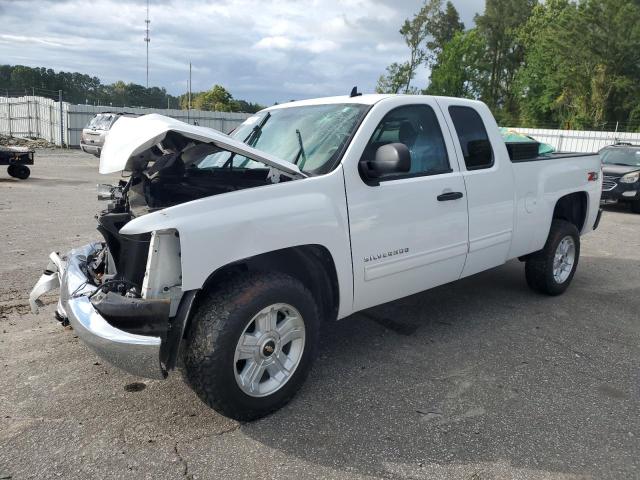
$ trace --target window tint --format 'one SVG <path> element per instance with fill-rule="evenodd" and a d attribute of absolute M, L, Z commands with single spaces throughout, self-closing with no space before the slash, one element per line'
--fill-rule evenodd
<path fill-rule="evenodd" d="M 470 107 L 454 106 L 450 106 L 449 110 L 462 150 L 467 170 L 474 170 L 492 167 L 494 161 L 491 145 L 485 127 L 481 118 L 477 111 Z"/>
<path fill-rule="evenodd" d="M 409 172 L 401 177 L 420 175 L 430 175 L 451 172 L 443 136 L 436 116 L 431 107 L 424 105 L 412 105 L 397 108 L 388 113 L 376 128 L 363 154 L 363 158 L 367 160 L 374 158 L 376 152 L 379 147 L 391 143 L 403 143 L 409 148 L 411 155 L 411 168 Z M 394 178 L 400 178 L 394 174 Z"/>

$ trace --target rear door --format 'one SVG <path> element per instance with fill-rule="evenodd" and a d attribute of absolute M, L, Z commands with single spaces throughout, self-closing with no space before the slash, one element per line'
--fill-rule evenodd
<path fill-rule="evenodd" d="M 507 260 L 513 234 L 514 224 L 515 192 L 513 172 L 506 148 L 496 123 L 488 108 L 481 102 L 460 101 L 454 98 L 438 98 L 438 102 L 441 107 L 450 129 L 461 168 L 467 194 L 469 213 L 469 250 L 462 276 L 468 276 L 502 264 Z"/>
<path fill-rule="evenodd" d="M 457 164 L 452 139 L 441 127 L 443 116 L 432 98 L 421 98 L 418 102 L 410 97 L 400 97 L 377 103 L 368 115 L 366 124 L 359 131 L 344 162 L 354 273 L 354 309 L 359 310 L 418 292 L 460 278 L 467 251 L 467 203 L 463 178 Z M 382 178 L 378 185 L 368 184 L 359 173 L 358 162 L 362 157 L 370 158 L 381 145 L 395 142 L 404 143 L 411 151 L 411 170 L 406 174 Z"/>

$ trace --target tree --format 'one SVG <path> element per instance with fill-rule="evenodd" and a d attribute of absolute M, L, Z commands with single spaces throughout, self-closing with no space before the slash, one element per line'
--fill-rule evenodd
<path fill-rule="evenodd" d="M 486 81 L 487 71 L 483 69 L 484 43 L 476 29 L 472 29 L 466 32 L 457 32 L 449 42 L 445 43 L 432 68 L 429 87 L 424 91 L 428 94 L 472 98 L 479 98 Z"/>
<path fill-rule="evenodd" d="M 527 21 L 537 0 L 487 0 L 483 14 L 475 17 L 476 28 L 486 43 L 486 54 L 485 59 L 489 73 L 488 81 L 484 87 L 481 95 L 483 99 L 500 119 L 508 121 L 518 117 L 517 102 L 514 97 L 514 82 L 517 72 L 524 60 L 524 48 L 519 41 L 518 32 Z"/>
<path fill-rule="evenodd" d="M 401 63 L 395 62 L 386 68 L 386 73 L 379 78 L 376 91 L 386 93 L 418 93 L 417 89 L 411 87 L 411 83 L 419 66 L 424 63 L 427 58 L 426 42 L 435 26 L 441 13 L 442 0 L 425 0 L 425 2 L 417 13 L 410 19 L 406 19 L 399 31 L 409 49 L 409 60 Z M 442 24 L 439 28 L 444 28 L 444 20 L 440 20 Z"/>
<path fill-rule="evenodd" d="M 13 95 L 30 94 L 35 91 L 36 95 L 52 97 L 57 99 L 58 91 L 62 89 L 64 100 L 73 103 L 84 103 L 106 105 L 157 108 L 166 108 L 168 104 L 174 108 L 187 108 L 187 95 L 176 97 L 169 94 L 164 87 L 145 87 L 139 84 L 117 81 L 109 85 L 102 84 L 99 78 L 76 72 L 57 72 L 43 67 L 37 68 L 22 66 L 0 65 L 0 94 L 8 92 Z M 194 94 L 192 107 L 228 111 L 243 111 L 253 113 L 263 108 L 260 104 L 234 99 L 224 87 L 216 85 L 209 91 Z"/>
<path fill-rule="evenodd" d="M 411 70 L 409 62 L 398 63 L 394 62 L 386 68 L 386 73 L 380 76 L 376 88 L 376 93 L 384 93 L 397 94 L 403 89 L 405 89 L 405 93 L 413 93 L 410 89 L 407 91 L 406 86 L 411 82 Z"/>
<path fill-rule="evenodd" d="M 460 21 L 459 13 L 451 1 L 447 1 L 444 11 L 438 5 L 438 10 L 434 15 L 433 19 L 429 24 L 428 29 L 432 39 L 427 42 L 427 47 L 432 53 L 432 58 L 435 58 L 440 53 L 447 43 L 451 41 L 458 32 L 463 32 L 465 28 L 464 23 Z"/>
<path fill-rule="evenodd" d="M 640 110 L 640 6 L 635 2 L 627 0 L 585 0 L 577 5 L 564 0 L 547 0 L 544 5 L 539 5 L 520 33 L 526 52 L 524 66 L 517 76 L 524 121 L 541 124 L 552 122 L 570 128 L 600 127 L 607 122 L 635 120 Z"/>
<path fill-rule="evenodd" d="M 403 37 L 406 44 L 409 48 L 409 60 L 402 62 L 394 62 L 386 68 L 386 73 L 379 77 L 376 89 L 377 93 L 419 93 L 418 89 L 411 86 L 411 82 L 414 78 L 418 67 L 424 63 L 430 63 L 438 56 L 445 44 L 451 40 L 457 32 L 464 30 L 464 25 L 460 20 L 459 15 L 453 4 L 448 0 L 444 11 L 442 7 L 442 0 L 425 0 L 419 11 L 410 19 L 406 19 L 399 32 Z"/>

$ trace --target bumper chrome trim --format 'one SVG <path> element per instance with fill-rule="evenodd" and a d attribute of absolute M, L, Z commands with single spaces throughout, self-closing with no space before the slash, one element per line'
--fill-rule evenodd
<path fill-rule="evenodd" d="M 49 290 L 37 287 L 45 285 L 54 287 L 56 282 L 50 281 L 50 277 L 57 276 L 60 284 L 60 299 L 58 305 L 58 312 L 66 316 L 79 338 L 100 356 L 115 366 L 134 375 L 161 380 L 167 376 L 160 365 L 160 354 L 161 338 L 134 334 L 117 329 L 107 322 L 92 305 L 87 296 L 98 288 L 89 284 L 81 266 L 86 260 L 87 256 L 94 252 L 100 247 L 101 243 L 94 243 L 70 251 L 58 267 L 57 272 L 45 273 L 36 285 L 30 297 L 34 304 L 39 296 Z"/>

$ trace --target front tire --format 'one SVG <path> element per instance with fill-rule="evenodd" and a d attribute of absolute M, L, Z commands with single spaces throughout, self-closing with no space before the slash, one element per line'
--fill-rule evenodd
<path fill-rule="evenodd" d="M 574 224 L 560 219 L 554 219 L 552 223 L 548 238 L 543 249 L 527 258 L 525 266 L 525 275 L 529 287 L 535 291 L 553 296 L 561 294 L 567 289 L 575 273 L 578 263 L 580 251 L 580 238 L 578 230 Z"/>
<path fill-rule="evenodd" d="M 631 203 L 631 211 L 634 213 L 640 213 L 640 200 L 636 200 L 632 202 Z"/>
<path fill-rule="evenodd" d="M 315 299 L 309 290 L 298 280 L 281 273 L 238 274 L 230 279 L 221 288 L 207 295 L 200 303 L 193 317 L 184 352 L 187 380 L 202 400 L 221 414 L 240 421 L 249 421 L 264 417 L 288 403 L 306 379 L 316 353 L 319 335 L 320 319 Z"/>

